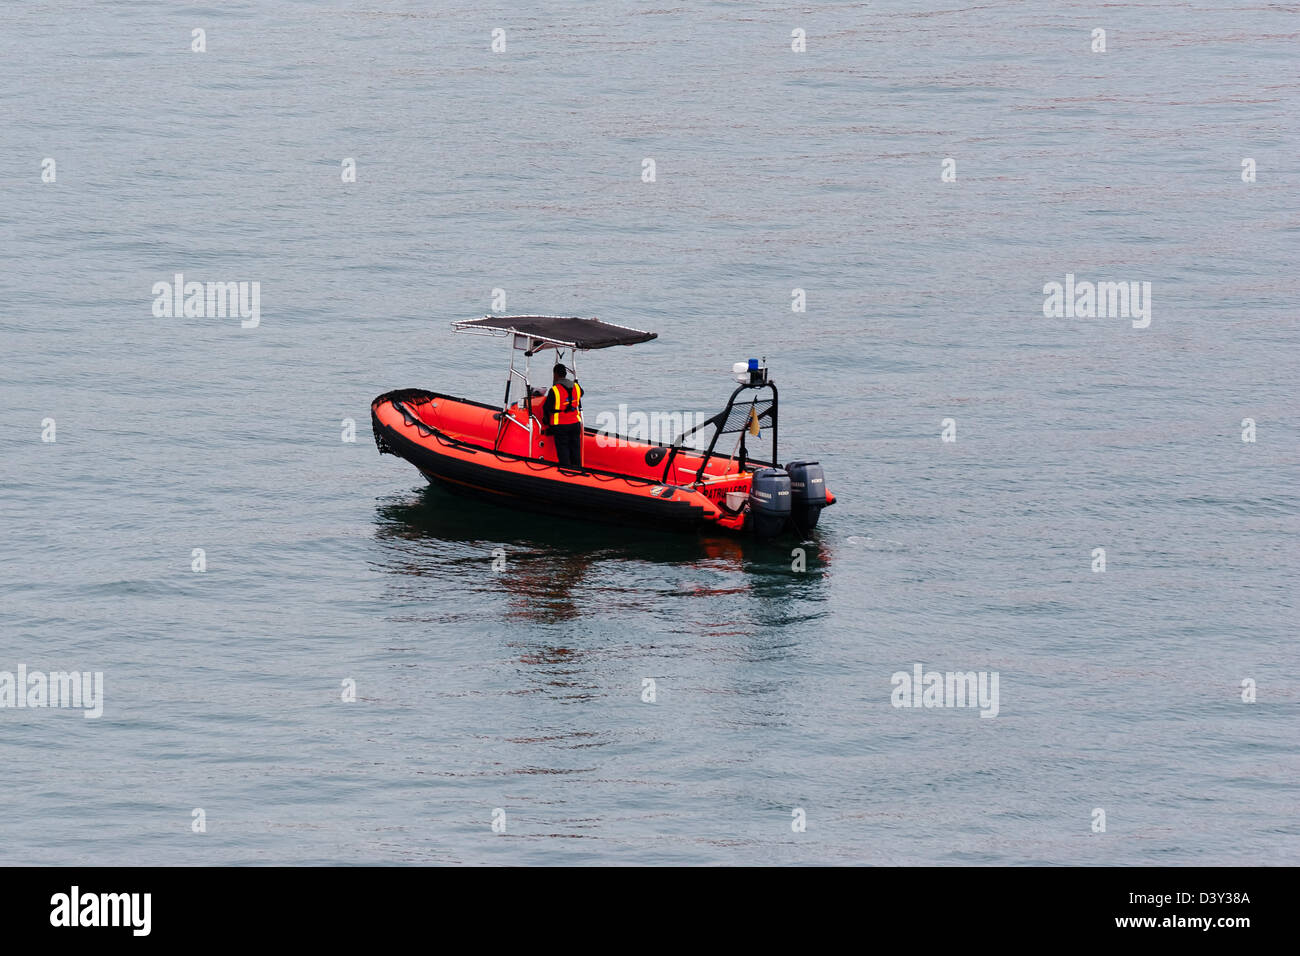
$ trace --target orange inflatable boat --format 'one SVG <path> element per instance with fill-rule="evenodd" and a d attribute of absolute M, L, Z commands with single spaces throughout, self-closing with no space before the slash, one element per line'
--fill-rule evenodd
<path fill-rule="evenodd" d="M 567 349 L 574 372 L 577 352 L 649 341 L 657 335 L 586 318 L 543 316 L 491 316 L 454 323 L 456 331 L 511 337 L 511 360 L 504 401 L 500 407 L 420 389 L 396 390 L 377 397 L 371 405 L 373 433 L 379 451 L 407 459 L 431 481 L 507 506 L 581 519 L 644 524 L 675 530 L 719 529 L 771 537 L 789 529 L 805 535 L 817 524 L 822 509 L 834 503 L 818 461 L 777 462 L 778 393 L 765 368 L 753 359 L 733 367 L 738 384 L 723 411 L 683 433 L 668 445 L 625 437 L 583 426 L 578 466 L 560 466 L 552 438 L 542 425 L 546 392 L 533 388 L 529 378 L 530 357 L 551 348 L 562 361 Z M 745 442 L 765 430 L 771 437 L 771 460 L 751 459 Z M 687 447 L 686 439 L 711 426 L 713 436 L 706 449 Z M 720 437 L 729 434 L 738 436 L 730 456 L 715 450 Z M 523 385 L 520 399 L 510 402 L 514 385 Z"/>

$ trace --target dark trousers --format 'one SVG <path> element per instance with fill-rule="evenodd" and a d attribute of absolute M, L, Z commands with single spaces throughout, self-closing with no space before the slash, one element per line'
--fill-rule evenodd
<path fill-rule="evenodd" d="M 580 468 L 581 444 L 583 429 L 580 423 L 566 425 L 555 425 L 550 427 L 549 433 L 554 444 L 559 465 L 563 467 Z"/>

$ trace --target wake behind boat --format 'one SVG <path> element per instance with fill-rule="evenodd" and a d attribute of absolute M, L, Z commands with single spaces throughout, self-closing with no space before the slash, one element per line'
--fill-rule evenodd
<path fill-rule="evenodd" d="M 581 427 L 577 465 L 561 465 L 556 446 L 557 431 L 547 432 L 547 391 L 534 389 L 530 377 L 531 356 L 552 348 L 562 361 L 566 349 L 575 377 L 577 352 L 650 341 L 658 335 L 589 318 L 545 316 L 488 316 L 453 323 L 454 331 L 510 338 L 510 363 L 504 399 L 500 407 L 420 389 L 394 390 L 378 397 L 371 403 L 373 433 L 380 453 L 399 455 L 416 466 L 430 481 L 504 505 L 581 519 L 644 524 L 685 531 L 713 528 L 772 537 L 789 528 L 804 535 L 817 525 L 821 510 L 834 503 L 818 461 L 796 461 L 778 466 L 778 392 L 765 367 L 753 359 L 732 367 L 737 385 L 723 410 L 665 445 Z M 770 460 L 751 459 L 745 439 L 760 437 L 764 428 L 771 434 Z M 706 450 L 687 447 L 685 441 L 706 428 L 714 429 Z M 715 449 L 723 435 L 738 436 L 730 456 Z M 511 403 L 515 383 L 522 383 L 523 396 Z M 551 423 L 559 422 L 556 405 L 550 406 Z"/>

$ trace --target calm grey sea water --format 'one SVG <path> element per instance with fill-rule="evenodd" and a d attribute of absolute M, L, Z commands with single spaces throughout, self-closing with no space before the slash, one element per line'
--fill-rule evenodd
<path fill-rule="evenodd" d="M 0 10 L 0 317 L 5 357 L 0 375 L 0 669 L 103 671 L 105 713 L 0 708 L 0 863 L 469 863 L 1282 864 L 1300 859 L 1296 567 L 1299 94 L 1296 6 L 1258 3 L 882 2 L 787 8 L 774 4 L 376 3 L 13 3 Z M 501 393 L 504 346 L 449 333 L 449 321 L 489 310 L 493 288 L 506 289 L 508 311 L 591 315 L 660 332 L 652 344 L 586 356 L 587 410 L 715 411 L 732 361 L 765 354 L 782 389 L 785 457 L 819 457 L 838 496 L 796 574 L 791 547 L 592 528 L 516 516 L 430 490 L 408 463 L 375 453 L 367 403 L 386 389 L 417 385 L 491 401 Z M 1067 275 L 1152 283 L 1150 327 L 1119 318 L 1045 319 L 1043 285 Z M 925 668 L 999 673 L 1000 713 L 891 706 L 892 674 Z M 180 272 L 188 279 L 261 282 L 261 320 L 154 317 L 152 286 Z"/>

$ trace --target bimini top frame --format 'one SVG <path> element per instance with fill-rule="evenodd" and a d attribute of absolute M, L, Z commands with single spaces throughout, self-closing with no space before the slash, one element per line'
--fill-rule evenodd
<path fill-rule="evenodd" d="M 657 338 L 657 334 L 604 322 L 595 318 L 530 315 L 490 315 L 475 319 L 459 320 L 452 323 L 454 331 L 497 337 L 510 337 L 510 363 L 495 447 L 499 448 L 508 421 L 527 431 L 529 437 L 528 454 L 532 458 L 534 440 L 540 430 L 541 422 L 534 427 L 535 416 L 528 415 L 526 423 L 521 423 L 509 414 L 512 385 L 516 378 L 523 381 L 526 409 L 531 395 L 530 362 L 534 354 L 549 348 L 555 348 L 557 360 L 563 362 L 565 349 L 570 350 L 569 366 L 576 379 L 576 356 L 578 351 L 636 344 Z M 516 367 L 516 352 L 522 352 L 525 358 L 524 369 Z"/>

